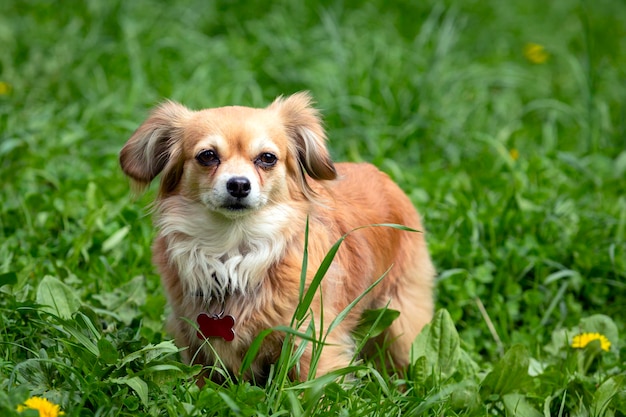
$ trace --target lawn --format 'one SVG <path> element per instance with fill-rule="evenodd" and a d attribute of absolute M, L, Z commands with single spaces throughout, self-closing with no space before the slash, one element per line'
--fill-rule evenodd
<path fill-rule="evenodd" d="M 312 2 L 277 0 L 271 2 L 123 0 L 66 2 L 10 0 L 0 4 L 0 416 L 12 416 L 29 397 L 45 397 L 69 416 L 339 415 L 508 416 L 626 416 L 626 56 L 626 6 L 619 0 L 590 0 L 332 1 Z M 168 97 L 195 109 L 233 104 L 266 106 L 278 95 L 310 90 L 323 114 L 334 160 L 370 161 L 395 178 L 422 213 L 432 255 L 438 270 L 436 319 L 413 343 L 413 361 L 405 379 L 363 362 L 329 376 L 296 383 L 284 377 L 291 357 L 287 349 L 266 387 L 234 381 L 198 389 L 191 379 L 201 370 L 181 363 L 177 348 L 164 331 L 165 297 L 149 257 L 153 230 L 148 209 L 156 188 L 134 199 L 118 164 L 118 152 L 152 107 Z"/>

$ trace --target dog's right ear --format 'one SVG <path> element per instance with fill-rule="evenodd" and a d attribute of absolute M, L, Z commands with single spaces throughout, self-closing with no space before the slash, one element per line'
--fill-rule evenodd
<path fill-rule="evenodd" d="M 145 189 L 149 184 L 174 158 L 174 154 L 181 151 L 177 145 L 182 137 L 184 124 L 193 112 L 177 102 L 167 101 L 155 109 L 150 116 L 134 133 L 121 150 L 119 157 L 121 167 L 125 174 L 130 177 L 137 191 Z"/>

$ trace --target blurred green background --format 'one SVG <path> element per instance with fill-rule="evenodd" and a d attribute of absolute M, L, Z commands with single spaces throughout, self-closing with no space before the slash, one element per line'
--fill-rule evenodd
<path fill-rule="evenodd" d="M 146 207 L 155 191 L 133 201 L 116 159 L 121 147 L 157 103 L 170 98 L 195 109 L 233 104 L 264 107 L 277 96 L 308 89 L 323 113 L 332 155 L 336 160 L 371 161 L 392 176 L 411 197 L 423 216 L 433 257 L 438 269 L 438 307 L 449 310 L 466 348 L 475 359 L 489 363 L 515 342 L 535 350 L 551 340 L 553 330 L 575 326 L 580 319 L 595 313 L 607 314 L 623 329 L 626 298 L 626 5 L 620 0 L 500 1 L 290 1 L 254 2 L 185 0 L 169 1 L 82 1 L 70 2 L 42 1 L 4 1 L 0 6 L 0 275 L 9 285 L 0 288 L 0 309 L 7 325 L 1 337 L 22 347 L 40 343 L 27 333 L 40 331 L 36 324 L 25 324 L 13 313 L 18 306 L 35 301 L 37 285 L 48 274 L 72 287 L 81 301 L 106 316 L 121 307 L 103 297 L 141 275 L 144 296 L 122 308 L 146 342 L 161 341 L 164 297 L 150 260 L 150 242 L 154 233 Z M 6 349 L 4 375 L 30 355 L 19 348 Z"/>

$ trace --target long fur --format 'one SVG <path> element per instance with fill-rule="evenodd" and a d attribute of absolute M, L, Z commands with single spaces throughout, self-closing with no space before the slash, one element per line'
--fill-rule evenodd
<path fill-rule="evenodd" d="M 288 218 L 289 206 L 276 206 L 259 216 L 240 221 L 234 225 L 214 220 L 214 215 L 201 204 L 191 201 L 186 201 L 184 197 L 179 199 L 168 199 L 159 204 L 156 225 L 163 237 L 168 240 L 168 259 L 184 278 L 183 282 L 185 293 L 200 295 L 207 304 L 213 299 L 222 302 L 227 295 L 237 293 L 250 295 L 251 290 L 257 287 L 267 270 L 281 258 L 286 244 L 281 228 L 276 224 Z"/>
<path fill-rule="evenodd" d="M 306 220 L 310 223 L 307 284 L 335 240 L 354 228 L 379 223 L 398 223 L 423 231 L 420 218 L 406 195 L 385 175 L 369 164 L 333 164 L 325 144 L 326 134 L 308 93 L 300 93 L 276 100 L 268 108 L 226 107 L 194 112 L 177 103 L 167 102 L 156 109 L 131 137 L 120 153 L 121 167 L 139 189 L 161 174 L 161 184 L 156 204 L 155 223 L 158 233 L 152 248 L 172 310 L 168 326 L 190 362 L 212 365 L 221 360 L 230 372 L 237 373 L 248 347 L 261 330 L 290 323 L 298 302 Z M 387 306 L 400 311 L 401 315 L 377 341 L 389 343 L 389 363 L 400 368 L 408 364 L 411 342 L 433 315 L 432 291 L 434 272 L 423 234 L 383 227 L 363 228 L 347 236 L 311 305 L 317 326 L 324 316 L 324 332 L 334 317 L 391 267 L 389 274 L 329 335 L 316 369 L 319 375 L 349 364 L 355 352 L 351 334 L 365 309 Z M 200 312 L 215 314 L 223 310 L 236 318 L 234 341 L 212 338 L 209 346 L 197 337 L 192 323 Z M 263 348 L 253 364 L 249 378 L 262 379 L 269 365 L 277 359 L 284 335 L 274 331 L 264 342 Z M 299 378 L 307 377 L 312 351 L 307 349 L 301 359 Z M 234 178 L 247 182 L 245 192 L 233 190 L 229 182 Z"/>

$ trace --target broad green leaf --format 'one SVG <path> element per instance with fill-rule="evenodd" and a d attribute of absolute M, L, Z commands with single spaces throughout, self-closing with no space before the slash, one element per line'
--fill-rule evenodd
<path fill-rule="evenodd" d="M 29 391 L 41 387 L 45 387 L 48 383 L 47 376 L 43 369 L 44 367 L 45 356 L 42 358 L 33 358 L 27 359 L 15 364 L 13 371 L 16 379 L 20 383 L 18 384 L 29 388 Z M 1 405 L 4 405 L 0 403 L 0 411 L 2 411 Z"/>
<path fill-rule="evenodd" d="M 567 329 L 561 328 L 553 331 L 551 335 L 551 341 L 544 348 L 545 351 L 552 355 L 557 356 L 561 350 L 569 346 L 572 332 Z"/>
<path fill-rule="evenodd" d="M 121 243 L 128 233 L 131 227 L 127 225 L 121 228 L 115 232 L 108 238 L 102 243 L 102 251 L 105 253 L 110 251 L 114 248 Z"/>
<path fill-rule="evenodd" d="M 161 359 L 170 355 L 175 354 L 179 352 L 179 348 L 175 345 L 173 340 L 166 340 L 155 345 L 153 344 L 146 346 L 139 351 L 145 356 L 145 362 L 147 363 L 153 360 L 157 359 Z"/>
<path fill-rule="evenodd" d="M 530 357 L 527 349 L 522 345 L 514 345 L 494 367 L 492 371 L 485 377 L 481 384 L 481 395 L 485 398 L 493 394 L 497 395 L 501 397 L 507 394 L 520 390 L 524 390 L 531 379 L 528 373 Z"/>
<path fill-rule="evenodd" d="M 68 319 L 80 308 L 81 302 L 77 295 L 75 290 L 71 288 L 56 278 L 51 276 L 45 276 L 39 285 L 37 291 L 36 300 L 38 304 L 42 305 L 43 310 L 56 315 L 61 318 Z"/>
<path fill-rule="evenodd" d="M 530 358 L 529 365 L 529 374 L 531 377 L 535 377 L 542 374 L 546 369 L 549 365 L 547 363 L 541 362 L 533 358 Z"/>
<path fill-rule="evenodd" d="M 460 339 L 449 313 L 444 309 L 437 311 L 432 321 L 424 327 L 413 343 L 411 351 L 411 357 L 414 362 L 421 357 L 426 357 L 426 361 L 425 365 L 428 371 L 438 374 L 445 378 L 450 377 L 455 371 L 460 358 Z"/>
<path fill-rule="evenodd" d="M 424 384 L 432 372 L 432 367 L 429 368 L 427 364 L 427 360 L 426 356 L 421 356 L 412 362 L 410 369 L 411 371 L 412 379 L 416 382 L 420 384 Z"/>
<path fill-rule="evenodd" d="M 131 412 L 135 412 L 139 409 L 140 403 L 140 401 L 137 396 L 129 395 L 124 395 L 122 402 L 124 408 Z"/>
<path fill-rule="evenodd" d="M 0 155 L 4 155 L 3 156 L 8 154 L 13 150 L 23 145 L 24 141 L 22 139 L 8 138 L 3 138 L 3 140 L 0 144 Z"/>
<path fill-rule="evenodd" d="M 4 286 L 5 285 L 13 285 L 17 283 L 17 274 L 14 272 L 10 272 L 6 273 L 0 274 L 0 287 Z"/>
<path fill-rule="evenodd" d="M 593 395 L 593 399 L 591 405 L 591 415 L 592 417 L 605 415 L 608 408 L 613 399 L 617 394 L 625 389 L 624 383 L 626 378 L 624 375 L 620 375 L 609 378 L 600 385 Z"/>
<path fill-rule="evenodd" d="M 439 415 L 439 413 L 433 412 L 432 413 L 431 409 L 444 402 L 446 399 L 451 397 L 452 393 L 458 390 L 458 384 L 447 384 L 439 388 L 437 392 L 432 395 L 427 396 L 412 412 L 411 415 L 418 416 L 424 415 L 428 416 L 432 416 Z"/>
<path fill-rule="evenodd" d="M 481 368 L 478 365 L 472 358 L 469 353 L 462 349 L 460 349 L 459 362 L 458 360 L 457 371 L 466 378 L 475 378 Z"/>
<path fill-rule="evenodd" d="M 480 401 L 479 388 L 477 383 L 469 379 L 465 379 L 459 383 L 448 385 L 454 388 L 448 399 L 448 404 L 456 410 L 466 409 L 464 410 L 472 410 L 480 405 Z"/>
<path fill-rule="evenodd" d="M 111 342 L 104 337 L 102 337 L 98 340 L 98 344 L 97 344 L 100 357 L 106 364 L 114 364 L 117 360 L 119 356 L 118 352 Z"/>
<path fill-rule="evenodd" d="M 135 391 L 144 406 L 148 408 L 148 387 L 147 383 L 140 378 L 135 376 L 136 377 L 126 377 L 116 378 L 110 379 L 110 382 L 120 385 L 124 384 L 130 387 L 134 391 Z"/>
<path fill-rule="evenodd" d="M 617 326 L 611 318 L 605 315 L 600 314 L 596 314 L 580 320 L 580 328 L 581 332 L 599 333 L 607 337 L 607 339 L 611 342 L 612 346 L 616 346 L 619 341 L 619 332 Z"/>
<path fill-rule="evenodd" d="M 122 358 L 120 365 L 124 365 L 140 359 L 147 364 L 153 360 L 162 358 L 178 352 L 179 350 L 171 339 L 155 345 L 154 344 L 150 344 L 137 351 L 131 353 Z"/>
<path fill-rule="evenodd" d="M 79 312 L 76 316 L 75 320 L 68 320 L 64 322 L 62 327 L 64 331 L 73 336 L 78 341 L 80 346 L 84 348 L 94 356 L 99 358 L 100 354 L 97 344 L 93 341 L 100 337 L 90 320 L 86 316 Z"/>
<path fill-rule="evenodd" d="M 543 417 L 543 414 L 533 407 L 526 399 L 524 395 L 515 393 L 508 393 L 510 394 L 503 395 L 502 398 L 503 403 L 508 415 L 518 417 Z"/>
<path fill-rule="evenodd" d="M 95 295 L 92 297 L 97 300 L 111 313 L 115 313 L 115 317 L 128 325 L 141 313 L 138 306 L 145 305 L 147 297 L 146 288 L 145 277 L 141 276 L 136 276 L 130 281 L 110 292 Z"/>

